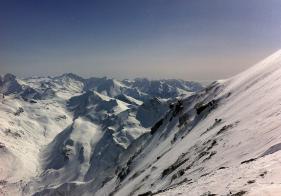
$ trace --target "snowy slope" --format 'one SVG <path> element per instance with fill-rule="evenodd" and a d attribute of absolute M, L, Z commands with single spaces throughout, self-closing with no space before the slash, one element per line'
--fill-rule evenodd
<path fill-rule="evenodd" d="M 41 152 L 40 151 L 44 145 L 48 144 L 53 138 L 57 134 L 72 122 L 71 114 L 61 105 L 57 102 L 55 103 L 51 100 L 42 100 L 35 104 L 17 99 L 12 96 L 5 96 L 5 100 L 1 99 L 0 112 L 0 141 L 1 145 L 0 152 L 0 176 L 1 186 L 13 195 L 17 195 L 12 191 L 17 191 L 16 189 L 25 185 L 21 183 L 36 175 L 41 171 L 39 157 Z"/>
<path fill-rule="evenodd" d="M 281 50 L 280 50 L 248 70 L 230 79 L 214 83 L 204 91 L 187 98 L 180 103 L 181 107 L 172 109 L 171 113 L 176 113 L 176 115 L 169 114 L 163 119 L 162 123 L 149 140 L 140 145 L 139 150 L 135 150 L 137 155 L 123 164 L 125 177 L 115 178 L 98 193 L 102 196 L 105 191 L 120 195 L 156 194 L 163 195 L 247 195 L 280 195 L 281 191 L 280 180 L 281 143 L 280 132 L 281 123 L 280 118 L 281 102 Z"/>

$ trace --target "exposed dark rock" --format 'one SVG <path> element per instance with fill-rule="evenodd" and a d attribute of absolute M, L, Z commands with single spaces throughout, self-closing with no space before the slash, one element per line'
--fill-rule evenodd
<path fill-rule="evenodd" d="M 259 176 L 263 178 L 267 173 L 267 171 L 264 172 L 259 175 Z"/>
<path fill-rule="evenodd" d="M 202 177 L 207 176 L 211 173 L 209 172 L 203 174 L 199 177 Z"/>
<path fill-rule="evenodd" d="M 24 112 L 24 109 L 21 107 L 17 108 L 19 109 L 14 113 L 15 116 L 19 116 L 20 114 Z"/>
<path fill-rule="evenodd" d="M 0 180 L 0 185 L 5 185 L 9 182 L 5 180 Z M 0 191 L 0 193 L 1 193 L 1 192 Z"/>
<path fill-rule="evenodd" d="M 66 115 L 60 115 L 55 118 L 56 121 L 65 120 L 67 118 Z"/>
<path fill-rule="evenodd" d="M 217 146 L 217 141 L 216 140 L 212 140 L 211 144 L 209 144 L 211 145 L 207 147 L 206 151 L 208 151 L 212 149 L 216 144 Z"/>
<path fill-rule="evenodd" d="M 189 116 L 186 112 L 184 115 L 183 113 L 183 115 L 179 117 L 179 123 L 178 127 L 180 127 L 184 124 L 188 122 Z"/>
<path fill-rule="evenodd" d="M 71 148 L 70 148 L 66 146 L 64 146 L 61 151 L 62 155 L 64 156 L 64 160 L 67 161 L 69 160 L 69 156 L 73 153 Z"/>
<path fill-rule="evenodd" d="M 256 182 L 255 180 L 251 180 L 247 181 L 248 184 L 252 184 Z"/>
<path fill-rule="evenodd" d="M 78 159 L 80 163 L 83 163 L 85 159 L 84 154 L 84 146 L 83 148 L 82 143 L 79 151 L 79 155 Z"/>
<path fill-rule="evenodd" d="M 241 164 L 246 164 L 254 161 L 258 159 L 256 158 L 252 158 L 248 160 L 246 160 L 241 162 Z"/>
<path fill-rule="evenodd" d="M 171 181 L 172 181 L 184 175 L 185 172 L 184 169 L 182 169 L 180 170 L 173 175 L 171 179 Z"/>
<path fill-rule="evenodd" d="M 174 117 L 180 113 L 183 109 L 184 108 L 183 105 L 182 100 L 177 100 L 179 101 L 175 104 L 175 108 L 173 112 L 173 117 Z"/>
<path fill-rule="evenodd" d="M 233 126 L 231 123 L 230 125 L 226 125 L 221 128 L 217 133 L 217 135 L 219 135 L 223 133 L 232 128 L 233 128 Z"/>
<path fill-rule="evenodd" d="M 151 132 L 149 132 L 153 135 L 160 127 L 163 123 L 164 120 L 163 119 L 159 120 L 151 129 Z"/>
<path fill-rule="evenodd" d="M 7 135 L 9 135 L 15 138 L 16 139 L 22 137 L 20 136 L 22 135 L 17 132 L 15 132 L 10 129 L 7 129 L 3 132 Z"/>
<path fill-rule="evenodd" d="M 146 175 L 141 181 L 141 182 L 145 182 L 149 177 L 151 175 Z"/>
<path fill-rule="evenodd" d="M 127 176 L 130 172 L 131 171 L 130 167 L 134 158 L 137 156 L 138 152 L 135 154 L 131 157 L 130 157 L 125 166 L 122 167 L 124 168 L 121 168 L 121 171 L 119 171 L 120 169 L 119 170 L 118 167 L 116 172 L 118 177 L 120 181 L 123 181 Z M 136 175 L 138 175 L 137 173 Z"/>
<path fill-rule="evenodd" d="M 206 104 L 200 103 L 195 106 L 196 111 L 199 116 L 203 111 L 210 111 L 216 108 L 217 104 L 217 100 L 214 100 L 210 101 L 210 102 Z"/>
<path fill-rule="evenodd" d="M 36 101 L 32 100 L 28 100 L 29 103 L 33 104 L 38 103 Z"/>
<path fill-rule="evenodd" d="M 41 99 L 41 94 L 34 89 L 30 87 L 26 87 L 22 93 L 21 92 L 21 97 L 25 100 L 27 101 L 31 99 L 33 99 L 37 100 Z"/>
<path fill-rule="evenodd" d="M 218 125 L 222 122 L 222 119 L 215 119 L 215 121 L 213 125 L 212 125 L 208 128 L 207 129 L 207 130 L 202 133 L 201 136 L 208 132 Z"/>
<path fill-rule="evenodd" d="M 72 139 L 68 139 L 65 143 L 65 145 L 73 146 L 74 145 L 74 141 Z"/>
<path fill-rule="evenodd" d="M 184 157 L 180 156 L 176 162 L 164 170 L 163 170 L 162 174 L 162 178 L 170 174 L 175 170 L 189 160 L 187 159 L 189 158 L 184 159 Z"/>
<path fill-rule="evenodd" d="M 204 151 L 200 153 L 199 154 L 197 160 L 198 158 L 198 160 L 204 156 L 209 154 L 209 152 L 208 151 Z"/>
<path fill-rule="evenodd" d="M 5 144 L 0 142 L 0 149 L 3 148 L 7 147 L 5 145 Z"/>
<path fill-rule="evenodd" d="M 237 122 L 227 125 L 223 126 L 217 133 L 216 135 L 219 135 L 229 130 L 230 129 L 231 129 L 236 126 L 239 122 L 240 121 L 235 121 Z"/>
<path fill-rule="evenodd" d="M 230 193 L 226 196 L 242 196 L 246 194 L 247 192 L 243 190 L 241 191 L 240 191 L 236 193 Z"/>
<path fill-rule="evenodd" d="M 214 194 L 209 191 L 200 195 L 201 196 L 216 196 L 218 194 Z"/>
<path fill-rule="evenodd" d="M 150 191 L 137 195 L 140 196 L 152 196 L 153 195 L 151 191 Z"/>
<path fill-rule="evenodd" d="M 131 181 L 130 180 L 134 179 L 140 175 L 143 171 L 140 172 L 140 171 L 136 172 L 127 180 Z"/>
<path fill-rule="evenodd" d="M 129 167 L 125 167 L 123 168 L 122 168 L 120 172 L 117 174 L 119 175 L 117 175 L 121 182 L 122 181 L 123 181 L 129 173 L 130 172 L 130 168 Z"/>

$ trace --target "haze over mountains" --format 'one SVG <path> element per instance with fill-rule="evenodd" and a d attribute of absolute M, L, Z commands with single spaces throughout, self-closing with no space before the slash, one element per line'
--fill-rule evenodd
<path fill-rule="evenodd" d="M 0 194 L 7 195 L 136 195 L 234 195 L 278 195 L 281 191 L 280 181 L 281 141 L 280 136 L 281 118 L 281 49 L 264 60 L 238 75 L 228 79 L 214 82 L 205 88 L 200 83 L 177 80 L 164 80 L 152 81 L 145 79 L 125 80 L 121 81 L 107 78 L 93 78 L 85 79 L 73 74 L 66 74 L 56 77 L 39 77 L 18 79 L 10 73 L 0 78 L 0 88 L 2 93 L 0 107 Z"/>

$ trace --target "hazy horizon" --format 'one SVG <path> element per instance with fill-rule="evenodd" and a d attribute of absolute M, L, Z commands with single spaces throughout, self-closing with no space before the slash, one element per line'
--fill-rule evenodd
<path fill-rule="evenodd" d="M 262 1 L 264 0 L 234 1 L 213 0 L 215 1 L 195 0 L 186 1 L 180 0 L 151 0 L 91 1 L 76 2 L 63 0 L 58 2 L 50 0 L 45 2 L 32 0 L 27 2 L 13 0 L 0 2 L 0 74 L 12 73 L 20 77 L 58 75 L 71 72 L 84 77 L 101 77 L 105 76 L 120 79 L 142 77 L 153 79 L 178 79 L 202 81 L 208 81 L 230 77 L 248 68 L 277 50 L 281 48 L 281 12 L 281 2 L 276 0 Z"/>

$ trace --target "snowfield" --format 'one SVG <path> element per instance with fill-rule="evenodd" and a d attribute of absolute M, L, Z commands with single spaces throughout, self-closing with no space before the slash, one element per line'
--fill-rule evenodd
<path fill-rule="evenodd" d="M 84 79 L 73 74 L 66 74 L 56 77 L 17 79 L 10 74 L 0 79 L 0 85 L 2 93 L 0 108 L 0 195 L 68 195 L 123 196 L 140 195 L 144 196 L 157 195 L 175 195 L 206 196 L 221 195 L 225 196 L 260 195 L 281 195 L 281 134 L 281 49 L 264 60 L 245 71 L 231 78 L 214 82 L 205 88 L 198 83 L 173 80 L 150 81 L 145 79 L 127 80 L 119 81 L 106 78 L 94 78 Z"/>

